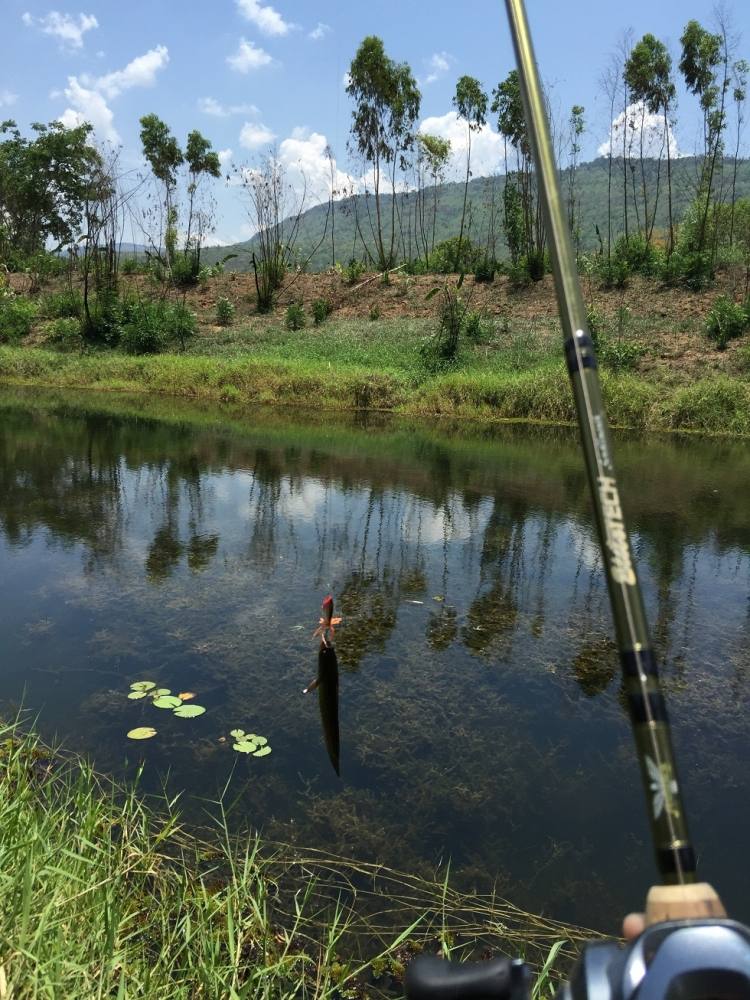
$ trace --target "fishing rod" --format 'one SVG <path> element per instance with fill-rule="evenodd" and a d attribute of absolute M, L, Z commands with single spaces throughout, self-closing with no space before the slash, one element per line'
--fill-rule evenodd
<path fill-rule="evenodd" d="M 549 246 L 568 369 L 573 392 L 587 475 L 604 565 L 628 707 L 646 798 L 660 884 L 650 887 L 646 903 L 646 930 L 625 950 L 610 942 L 589 944 L 561 996 L 567 1000 L 587 997 L 603 1000 L 634 997 L 662 999 L 679 996 L 684 1000 L 712 997 L 750 998 L 750 930 L 729 920 L 713 887 L 697 880 L 695 855 L 689 837 L 673 752 L 667 713 L 647 624 L 643 600 L 622 509 L 612 455 L 611 437 L 603 404 L 595 354 L 563 206 L 542 89 L 523 0 L 506 0 L 530 147 L 533 156 Z M 428 956 L 411 964 L 405 987 L 410 1000 L 448 998 L 522 1000 L 528 993 L 528 973 L 522 963 L 500 959 L 478 964 L 456 965 Z"/>

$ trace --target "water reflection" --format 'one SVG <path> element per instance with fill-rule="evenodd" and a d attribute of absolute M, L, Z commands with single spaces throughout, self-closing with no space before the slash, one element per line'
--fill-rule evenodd
<path fill-rule="evenodd" d="M 464 885 L 510 892 L 516 901 L 561 917 L 604 925 L 613 908 L 637 905 L 652 873 L 640 787 L 619 689 L 608 607 L 577 444 L 571 433 L 512 429 L 444 435 L 435 430 L 384 422 L 323 424 L 255 414 L 216 429 L 202 413 L 171 404 L 149 418 L 149 404 L 85 403 L 6 396 L 0 407 L 0 629 L 3 663 L 0 696 L 38 711 L 45 734 L 56 732 L 116 774 L 130 774 L 144 756 L 146 787 L 157 787 L 168 770 L 172 784 L 210 799 L 233 773 L 242 819 L 276 835 L 430 874 L 446 858 Z M 748 688 L 749 454 L 736 444 L 620 441 L 623 491 L 670 703 L 695 836 L 707 859 L 703 874 L 721 885 L 730 869 L 739 916 L 750 892 L 740 853 L 750 819 L 746 735 L 750 714 Z M 159 738 L 135 749 L 123 736 L 146 707 L 126 702 L 129 683 L 142 678 L 198 694 L 207 715 L 192 721 L 160 718 Z M 317 667 L 320 719 L 299 705 L 310 670 L 309 608 L 331 591 L 344 618 L 334 651 L 321 649 Z M 221 738 L 234 726 L 268 735 L 273 756 L 239 761 Z M 346 681 L 342 718 L 347 744 L 344 781 L 339 781 L 338 664 Z"/>

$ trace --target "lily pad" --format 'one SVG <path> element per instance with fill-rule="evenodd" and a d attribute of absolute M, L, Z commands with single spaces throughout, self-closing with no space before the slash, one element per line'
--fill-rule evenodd
<path fill-rule="evenodd" d="M 271 754 L 272 750 L 270 746 L 266 745 L 259 749 L 253 754 L 256 757 L 263 757 Z"/>
<path fill-rule="evenodd" d="M 132 700 L 136 700 L 144 698 L 147 696 L 147 692 L 138 690 L 136 691 L 131 691 L 127 697 Z"/>
<path fill-rule="evenodd" d="M 255 752 L 258 746 L 253 742 L 239 741 L 233 745 L 233 750 L 241 753 L 250 754 Z"/>
<path fill-rule="evenodd" d="M 165 695 L 155 699 L 153 705 L 158 708 L 167 709 L 175 709 L 182 706 L 180 699 L 174 696 Z"/>
<path fill-rule="evenodd" d="M 268 741 L 265 737 L 261 736 L 254 736 L 252 737 L 259 746 L 266 746 Z"/>
<path fill-rule="evenodd" d="M 233 737 L 238 740 L 242 740 L 246 735 L 243 729 L 234 729 L 230 731 L 229 735 Z"/>
<path fill-rule="evenodd" d="M 192 692 L 180 692 L 177 696 L 182 702 L 187 701 L 193 699 L 196 695 Z"/>
<path fill-rule="evenodd" d="M 128 731 L 127 738 L 135 740 L 140 740 L 149 739 L 156 735 L 157 731 L 151 727 L 139 727 Z"/>
<path fill-rule="evenodd" d="M 205 713 L 206 709 L 202 706 L 196 704 L 190 705 L 185 705 L 183 704 L 173 710 L 175 715 L 181 718 L 194 718 Z"/>
<path fill-rule="evenodd" d="M 136 691 L 146 692 L 156 687 L 155 683 L 151 681 L 138 681 L 130 685 L 131 690 Z"/>
<path fill-rule="evenodd" d="M 151 692 L 154 697 L 166 696 L 171 694 L 171 690 L 164 688 L 157 688 Z"/>

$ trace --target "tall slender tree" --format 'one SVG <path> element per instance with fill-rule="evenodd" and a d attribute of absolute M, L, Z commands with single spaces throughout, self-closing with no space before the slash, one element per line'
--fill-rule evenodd
<path fill-rule="evenodd" d="M 458 80 L 453 100 L 453 104 L 459 119 L 465 120 L 467 137 L 466 170 L 462 211 L 458 245 L 456 250 L 457 260 L 462 256 L 463 238 L 467 206 L 468 186 L 471 175 L 471 152 L 472 134 L 480 130 L 486 121 L 488 98 L 479 81 L 473 77 L 465 75 Z"/>

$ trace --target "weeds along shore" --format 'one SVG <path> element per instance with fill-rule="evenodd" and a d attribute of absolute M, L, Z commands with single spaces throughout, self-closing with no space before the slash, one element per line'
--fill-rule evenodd
<path fill-rule="evenodd" d="M 0 988 L 4 996 L 137 997 L 161 998 L 232 997 L 348 997 L 397 995 L 407 962 L 422 950 L 450 952 L 456 959 L 476 952 L 523 954 L 537 971 L 536 997 L 548 994 L 589 932 L 525 913 L 500 898 L 460 896 L 446 881 L 429 882 L 373 865 L 264 842 L 258 835 L 231 834 L 222 802 L 215 803 L 212 828 L 199 837 L 182 827 L 175 800 L 144 801 L 136 790 L 117 787 L 78 757 L 50 748 L 15 722 L 0 725 Z"/>

